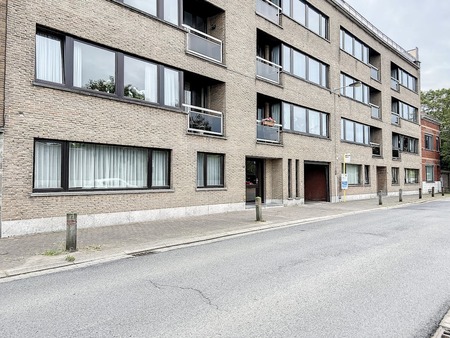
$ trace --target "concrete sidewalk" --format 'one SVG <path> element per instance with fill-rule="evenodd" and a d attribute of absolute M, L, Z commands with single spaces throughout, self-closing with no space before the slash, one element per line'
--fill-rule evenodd
<path fill-rule="evenodd" d="M 373 199 L 343 202 L 339 203 L 308 203 L 300 206 L 284 207 L 268 207 L 263 209 L 264 222 L 255 222 L 255 209 L 251 208 L 238 212 L 130 224 L 78 230 L 78 251 L 73 253 L 65 252 L 65 232 L 55 232 L 0 239 L 0 278 L 3 278 L 78 264 L 90 264 L 128 257 L 132 254 L 210 240 L 267 229 L 332 218 L 378 209 L 400 207 L 408 204 L 442 200 L 450 203 L 450 198 L 436 194 L 434 198 L 427 194 L 420 200 L 417 195 L 403 196 L 403 202 L 399 202 L 398 197 L 384 197 L 382 206 L 378 204 L 378 199 Z M 75 260 L 71 262 L 67 262 L 68 255 Z"/>

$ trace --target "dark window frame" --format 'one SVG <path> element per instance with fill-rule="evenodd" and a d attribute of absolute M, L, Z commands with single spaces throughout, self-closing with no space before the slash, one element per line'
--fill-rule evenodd
<path fill-rule="evenodd" d="M 142 190 L 153 190 L 170 189 L 171 185 L 171 180 L 172 152 L 170 149 L 138 147 L 113 144 L 96 143 L 88 142 L 84 142 L 35 138 L 33 148 L 33 186 L 32 191 L 37 193 L 56 192 L 86 192 L 109 191 L 119 191 Z M 103 189 L 69 188 L 69 169 L 70 165 L 69 160 L 69 151 L 70 143 L 88 144 L 91 145 L 101 146 L 122 147 L 136 149 L 143 149 L 147 150 L 147 186 L 143 187 L 131 188 L 127 187 L 123 188 L 105 188 Z M 35 166 L 36 162 L 36 142 L 49 142 L 61 144 L 61 187 L 55 188 L 35 188 L 35 176 L 36 170 Z M 159 186 L 153 185 L 152 178 L 152 150 L 162 151 L 166 151 L 168 155 L 167 172 L 167 176 L 168 184 L 165 186 Z"/>
<path fill-rule="evenodd" d="M 427 134 L 425 134 L 424 137 L 424 148 L 427 150 L 432 151 L 434 150 L 433 145 L 433 135 Z"/>
<path fill-rule="evenodd" d="M 330 132 L 329 128 L 330 120 L 330 115 L 327 113 L 301 106 L 296 105 L 288 102 L 282 101 L 281 108 L 281 112 L 283 131 L 286 131 L 292 133 L 311 136 L 321 138 L 330 139 Z M 294 107 L 298 107 L 304 109 L 305 109 L 305 132 L 299 131 L 294 129 Z M 309 115 L 310 111 L 319 113 L 320 119 L 320 134 L 309 133 Z M 285 126 L 284 119 L 284 110 L 285 104 L 289 105 L 290 128 L 288 130 Z M 327 126 L 323 126 L 323 116 L 326 116 L 326 125 Z M 321 135 L 324 127 L 326 131 L 326 135 Z"/>
<path fill-rule="evenodd" d="M 141 9 L 137 7 L 135 7 L 129 4 L 124 3 L 124 0 L 111 0 L 123 6 L 134 10 L 138 12 L 151 18 L 154 18 L 162 21 L 168 24 L 176 26 L 180 26 L 180 25 L 183 21 L 183 0 L 178 0 L 178 23 L 176 24 L 173 23 L 164 19 L 164 0 L 156 0 L 156 15 L 154 15 Z"/>
<path fill-rule="evenodd" d="M 37 26 L 35 35 L 45 34 L 61 38 L 63 42 L 62 46 L 63 50 L 63 83 L 59 83 L 41 80 L 36 77 L 36 56 L 35 59 L 35 67 L 34 84 L 50 85 L 54 88 L 60 88 L 113 99 L 117 99 L 121 101 L 138 103 L 150 106 L 156 106 L 181 111 L 184 95 L 183 91 L 184 77 L 183 71 L 177 69 L 163 64 L 131 54 L 124 53 L 120 51 L 89 41 L 71 36 L 48 28 Z M 73 68 L 74 46 L 75 41 L 90 46 L 106 50 L 115 54 L 115 93 L 110 93 L 78 87 L 73 85 Z M 141 61 L 149 63 L 157 66 L 157 71 L 158 95 L 157 93 L 158 102 L 152 102 L 129 97 L 124 95 L 124 57 L 126 56 Z M 178 73 L 178 106 L 164 105 L 164 70 L 168 69 Z"/>
<path fill-rule="evenodd" d="M 197 179 L 197 183 L 196 185 L 198 189 L 224 188 L 225 186 L 224 181 L 226 180 L 224 179 L 225 173 L 225 154 L 221 153 L 199 152 L 197 152 L 197 167 L 198 165 L 198 155 L 202 153 L 204 157 L 203 162 L 203 185 L 198 185 L 198 176 Z M 209 155 L 220 156 L 222 157 L 220 172 L 220 184 L 218 185 L 209 185 L 207 184 L 208 178 L 207 173 L 208 167 L 208 163 L 207 159 Z"/>
<path fill-rule="evenodd" d="M 319 10 L 307 2 L 303 0 L 289 0 L 289 11 L 283 11 L 283 14 L 289 17 L 300 25 L 304 27 L 310 31 L 324 39 L 329 40 L 330 38 L 330 21 L 329 17 Z M 305 8 L 305 19 L 304 17 L 305 22 L 304 24 L 294 18 L 293 11 L 293 1 L 298 1 L 304 4 Z M 311 28 L 309 23 L 310 19 L 309 12 L 311 9 L 319 15 L 319 34 Z M 325 31 L 323 31 L 322 20 L 326 21 L 325 22 Z"/>

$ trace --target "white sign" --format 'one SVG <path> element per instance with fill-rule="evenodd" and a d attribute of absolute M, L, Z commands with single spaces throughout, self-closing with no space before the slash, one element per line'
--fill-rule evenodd
<path fill-rule="evenodd" d="M 344 162 L 346 163 L 350 163 L 351 161 L 351 154 L 347 153 L 348 154 L 344 154 Z"/>
<path fill-rule="evenodd" d="M 343 190 L 347 190 L 348 188 L 348 175 L 346 174 L 341 174 L 341 189 Z"/>

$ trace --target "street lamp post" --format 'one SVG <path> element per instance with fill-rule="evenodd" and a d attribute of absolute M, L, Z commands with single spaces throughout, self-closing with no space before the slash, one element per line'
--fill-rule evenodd
<path fill-rule="evenodd" d="M 362 83 L 361 81 L 356 81 L 352 83 L 351 84 L 330 90 L 330 94 L 334 95 L 333 96 L 333 111 L 334 117 L 335 139 L 335 192 L 335 202 L 339 201 L 338 200 L 338 171 L 337 167 L 339 158 L 337 153 L 338 131 L 339 129 L 337 123 L 337 117 L 336 100 L 336 96 L 340 96 L 339 90 L 349 87 L 359 87 L 363 84 Z"/>

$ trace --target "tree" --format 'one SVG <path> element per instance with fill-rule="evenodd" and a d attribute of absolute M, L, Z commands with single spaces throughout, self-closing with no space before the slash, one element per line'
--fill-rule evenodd
<path fill-rule="evenodd" d="M 444 168 L 450 168 L 450 88 L 446 89 L 442 89 L 425 91 L 421 93 L 421 103 L 423 112 L 430 115 L 441 122 L 441 152 L 442 164 Z"/>

